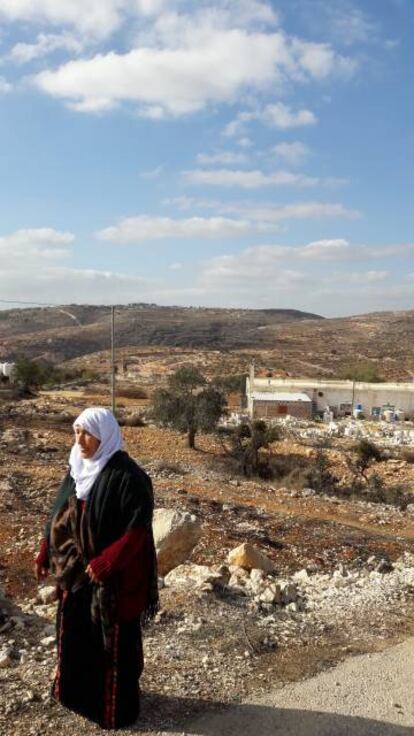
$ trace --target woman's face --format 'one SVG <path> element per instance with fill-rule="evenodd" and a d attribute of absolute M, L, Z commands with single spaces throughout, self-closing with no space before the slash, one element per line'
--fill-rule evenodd
<path fill-rule="evenodd" d="M 98 448 L 100 444 L 100 440 L 91 434 L 85 429 L 77 424 L 75 427 L 75 441 L 78 445 L 81 454 L 84 459 L 89 459 L 93 457 Z"/>

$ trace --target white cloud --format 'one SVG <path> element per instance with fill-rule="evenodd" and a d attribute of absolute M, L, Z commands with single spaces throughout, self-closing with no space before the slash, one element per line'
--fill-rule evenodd
<path fill-rule="evenodd" d="M 72 268 L 61 264 L 66 262 L 71 254 L 71 245 L 74 240 L 74 234 L 44 227 L 35 229 L 22 229 L 7 235 L 0 237 L 0 259 L 2 266 L 0 272 L 0 292 L 3 299 L 48 302 L 54 302 L 60 304 L 77 302 L 92 303 L 100 303 L 134 301 L 142 300 L 144 294 L 151 295 L 152 283 L 140 277 L 98 270 Z"/>
<path fill-rule="evenodd" d="M 34 43 L 27 43 L 19 42 L 12 48 L 8 56 L 11 61 L 19 65 L 28 63 L 37 58 L 44 57 L 58 50 L 62 50 L 78 54 L 83 50 L 83 44 L 73 35 L 68 33 L 56 34 L 51 34 L 39 33 Z"/>
<path fill-rule="evenodd" d="M 257 189 L 262 187 L 275 186 L 287 186 L 310 187 L 317 185 L 320 182 L 318 178 L 306 176 L 305 174 L 282 171 L 278 171 L 271 174 L 266 174 L 261 171 L 257 170 L 246 171 L 242 170 L 221 169 L 217 170 L 196 170 L 183 172 L 184 177 L 191 183 L 228 187 L 237 187 L 245 189 Z"/>
<path fill-rule="evenodd" d="M 340 203 L 310 202 L 303 202 L 286 205 L 280 205 L 269 203 L 264 203 L 255 205 L 245 202 L 246 203 L 224 205 L 221 211 L 231 213 L 244 213 L 244 216 L 250 219 L 275 223 L 292 219 L 314 219 L 333 218 L 356 219 L 362 217 L 361 212 L 346 207 Z"/>
<path fill-rule="evenodd" d="M 318 120 L 312 111 L 305 109 L 294 112 L 288 106 L 280 102 L 278 103 L 267 105 L 258 118 L 261 119 L 270 125 L 284 130 L 296 127 L 307 126 L 315 124 Z"/>
<path fill-rule="evenodd" d="M 236 142 L 240 147 L 245 149 L 253 147 L 254 145 L 253 141 L 249 138 L 245 136 L 238 139 Z"/>
<path fill-rule="evenodd" d="M 74 241 L 74 234 L 67 232 L 62 232 L 49 228 L 39 228 L 35 229 L 22 229 L 5 236 L 0 237 L 0 255 L 2 266 L 2 272 L 7 272 L 16 264 L 20 264 L 27 268 L 33 266 L 38 267 L 39 263 L 59 260 L 69 254 L 68 246 Z"/>
<path fill-rule="evenodd" d="M 293 166 L 300 165 L 307 159 L 310 154 L 310 148 L 300 141 L 295 141 L 293 142 L 282 142 L 273 147 L 273 152 L 289 164 Z"/>
<path fill-rule="evenodd" d="M 0 94 L 6 94 L 12 91 L 13 87 L 12 86 L 4 77 L 0 76 Z"/>
<path fill-rule="evenodd" d="M 35 83 L 42 91 L 77 105 L 77 109 L 98 109 L 103 99 L 107 110 L 109 100 L 114 104 L 124 100 L 139 104 L 141 113 L 146 114 L 146 110 L 163 110 L 166 115 L 179 116 L 201 110 L 210 103 L 231 101 L 243 88 L 256 87 L 270 84 L 275 75 L 277 54 L 272 36 L 258 33 L 250 35 L 243 31 L 219 31 L 202 44 L 187 48 L 172 49 L 140 48 L 124 54 L 113 52 L 97 55 L 90 59 L 71 61 L 56 70 L 43 72 L 35 77 Z"/>
<path fill-rule="evenodd" d="M 384 246 L 376 247 L 370 247 L 370 252 L 372 256 L 377 257 L 390 257 L 401 258 L 414 257 L 414 243 L 409 243 L 407 244 L 393 244 Z"/>
<path fill-rule="evenodd" d="M 245 132 L 246 124 L 256 120 L 281 130 L 285 130 L 317 124 L 317 118 L 313 112 L 307 109 L 302 109 L 294 111 L 287 105 L 281 102 L 269 104 L 262 109 L 258 109 L 254 111 L 243 111 L 238 113 L 237 117 L 226 125 L 223 131 L 224 137 L 236 137 L 241 135 Z"/>
<path fill-rule="evenodd" d="M 401 42 L 397 39 L 387 39 L 384 43 L 384 47 L 385 49 L 390 51 L 394 50 L 399 47 L 400 43 Z"/>
<path fill-rule="evenodd" d="M 352 67 L 352 62 L 338 55 L 329 45 L 305 42 L 274 29 L 277 18 L 267 3 L 238 3 L 227 1 L 220 6 L 202 4 L 190 13 L 164 12 L 150 26 L 145 25 L 135 48 L 123 53 L 112 51 L 88 58 L 75 60 L 38 74 L 34 81 L 40 90 L 64 101 L 74 109 L 85 112 L 107 110 L 123 101 L 136 104 L 138 115 L 149 117 L 181 116 L 199 111 L 211 104 L 236 102 L 244 92 L 263 92 L 288 83 L 315 80 L 337 75 L 344 66 Z M 285 127 L 314 123 L 314 115 L 305 109 L 294 116 L 282 108 L 275 112 Z M 105 0 L 107 9 L 111 8 L 112 25 L 116 27 L 125 0 L 116 5 Z M 47 0 L 38 0 L 34 4 L 44 4 Z M 78 2 L 66 5 L 71 8 Z M 80 17 L 88 16 L 85 10 Z M 97 0 L 87 0 L 93 5 Z M 108 20 L 104 25 L 110 27 Z"/>
<path fill-rule="evenodd" d="M 197 162 L 204 165 L 207 165 L 220 163 L 226 165 L 231 165 L 235 164 L 244 163 L 248 160 L 247 156 L 244 153 L 236 152 L 223 151 L 212 154 L 207 154 L 199 153 L 196 158 Z"/>
<path fill-rule="evenodd" d="M 132 7 L 136 6 L 135 7 L 140 14 L 144 16 L 156 16 L 162 9 L 170 4 L 171 0 L 133 0 Z"/>
<path fill-rule="evenodd" d="M 250 201 L 232 202 L 224 202 L 211 199 L 197 198 L 185 196 L 164 199 L 163 204 L 173 206 L 183 210 L 196 209 L 200 211 L 213 210 L 220 215 L 239 215 L 253 221 L 258 221 L 262 223 L 276 223 L 287 220 L 318 219 L 331 218 L 358 219 L 363 216 L 360 211 L 348 208 L 340 203 L 314 202 L 300 202 L 287 205 L 280 205 L 273 203 L 265 202 L 257 204 Z M 395 255 L 395 247 L 402 249 L 410 248 L 414 251 L 414 246 L 392 246 Z M 407 251 L 401 250 L 402 255 Z"/>
<path fill-rule="evenodd" d="M 343 41 L 344 44 L 349 46 L 356 43 L 366 43 L 377 39 L 379 30 L 378 24 L 359 8 L 349 5 L 344 8 L 332 8 L 330 15 L 331 32 L 334 37 Z"/>
<path fill-rule="evenodd" d="M 101 271 L 90 269 L 81 269 L 51 266 L 47 266 L 30 272 L 26 269 L 11 270 L 0 274 L 0 288 L 4 299 L 20 299 L 24 294 L 25 300 L 61 304 L 80 303 L 99 304 L 124 303 L 136 301 L 153 300 L 154 288 L 155 284 L 149 280 L 136 276 L 108 271 Z"/>
<path fill-rule="evenodd" d="M 166 217 L 153 217 L 143 215 L 124 219 L 116 225 L 105 228 L 96 234 L 98 239 L 123 243 L 166 238 L 225 238 L 245 235 L 260 227 L 256 224 L 252 224 L 247 219 L 239 220 L 220 217 L 205 218 L 199 217 L 194 217 L 186 219 L 174 219 Z"/>
<path fill-rule="evenodd" d="M 285 266 L 283 262 L 286 258 L 286 254 L 290 252 L 290 248 L 286 248 L 278 246 L 258 246 L 249 248 L 236 255 L 224 255 L 216 257 L 206 263 L 200 278 L 200 282 L 203 286 L 213 290 L 234 289 L 241 291 L 247 290 L 251 292 L 258 288 L 267 288 L 271 282 L 273 288 L 290 289 L 294 286 L 301 286 L 306 278 L 306 274 L 300 271 Z M 259 285 L 263 278 L 263 286 Z"/>
<path fill-rule="evenodd" d="M 0 18 L 6 21 L 40 24 L 48 24 L 52 26 L 68 25 L 87 35 L 98 38 L 103 38 L 109 35 L 120 26 L 122 19 L 122 11 L 127 5 L 128 0 L 0 0 Z"/>
<path fill-rule="evenodd" d="M 381 271 L 370 270 L 365 272 L 355 274 L 355 281 L 360 284 L 364 282 L 371 283 L 380 282 L 385 280 L 390 277 L 390 272 L 385 270 Z"/>
<path fill-rule="evenodd" d="M 246 248 L 239 253 L 220 255 L 200 264 L 198 272 L 192 268 L 186 282 L 186 265 L 179 260 L 170 264 L 171 279 L 169 283 L 145 278 L 137 274 L 103 270 L 71 268 L 64 261 L 70 256 L 74 235 L 51 228 L 21 229 L 0 238 L 0 289 L 3 299 L 23 299 L 30 301 L 64 303 L 122 303 L 135 301 L 251 307 L 284 306 L 331 314 L 360 313 L 369 309 L 412 307 L 412 271 L 403 279 L 381 264 L 378 269 L 369 261 L 387 258 L 393 267 L 396 256 L 414 255 L 414 246 L 410 244 L 391 244 L 383 247 L 352 244 L 340 237 L 290 247 L 282 244 L 262 245 Z M 362 262 L 360 271 L 353 264 L 358 257 Z M 180 288 L 170 285 L 179 280 Z M 337 271 L 331 266 L 338 261 Z"/>
<path fill-rule="evenodd" d="M 140 172 L 140 176 L 145 179 L 155 179 L 159 177 L 163 172 L 164 170 L 164 165 L 160 165 L 151 170 Z"/>
<path fill-rule="evenodd" d="M 350 252 L 350 246 L 349 242 L 343 239 L 333 239 L 329 240 L 324 240 L 314 241 L 304 246 L 298 253 L 303 257 L 318 260 L 322 260 L 331 259 L 335 260 L 344 257 L 348 257 Z"/>
<path fill-rule="evenodd" d="M 305 19 L 311 30 L 319 35 L 321 34 L 348 47 L 355 44 L 364 44 L 377 41 L 380 34 L 380 27 L 378 21 L 367 14 L 351 0 L 332 0 L 328 3 L 324 0 L 309 0 L 305 3 L 299 0 L 298 11 Z"/>
<path fill-rule="evenodd" d="M 337 260 L 349 259 L 337 272 L 323 266 L 327 254 L 322 252 L 323 241 L 298 246 L 264 245 L 249 247 L 236 254 L 227 254 L 212 258 L 204 263 L 197 284 L 202 288 L 210 303 L 216 303 L 255 307 L 264 306 L 285 306 L 334 315 L 356 313 L 365 307 L 383 308 L 381 292 L 383 282 L 393 279 L 390 271 L 373 269 L 349 270 L 346 266 L 354 262 L 345 252 L 349 247 L 349 253 L 358 251 L 358 246 L 349 244 L 345 240 L 338 239 L 325 242 L 325 249 L 337 249 Z M 409 306 L 409 287 L 398 283 L 398 277 L 393 276 L 397 285 L 389 302 Z M 315 263 L 307 257 L 313 247 Z M 320 248 L 318 259 L 316 251 L 318 244 Z M 344 252 L 340 254 L 341 246 Z"/>

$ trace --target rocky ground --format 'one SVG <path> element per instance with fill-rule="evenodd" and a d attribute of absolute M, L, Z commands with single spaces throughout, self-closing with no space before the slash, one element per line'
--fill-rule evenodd
<path fill-rule="evenodd" d="M 190 513 L 201 521 L 202 533 L 188 563 L 173 570 L 162 579 L 161 612 L 145 633 L 146 670 L 143 679 L 143 719 L 135 732 L 148 733 L 176 730 L 188 715 L 243 698 L 314 673 L 354 653 L 378 650 L 414 632 L 414 511 L 340 496 L 316 495 L 312 489 L 287 487 L 271 482 L 243 479 L 225 466 L 220 447 L 212 438 L 200 436 L 197 453 L 186 448 L 182 436 L 150 427 L 124 427 L 128 452 L 146 467 L 153 478 L 158 506 Z M 56 400 L 51 410 L 47 396 L 4 408 L 0 423 L 0 583 L 3 593 L 0 622 L 0 736 L 52 733 L 72 736 L 96 734 L 100 730 L 49 702 L 49 690 L 54 667 L 54 605 L 49 599 L 50 590 L 37 588 L 32 577 L 32 561 L 48 509 L 64 469 L 71 441 L 70 422 L 87 401 L 80 394 L 76 402 L 63 396 L 56 416 Z M 269 572 L 247 571 L 227 559 L 231 550 L 248 541 L 270 561 Z M 380 463 L 385 478 L 414 486 L 414 465 L 402 459 Z M 314 450 L 292 438 L 285 440 L 284 451 L 310 453 Z M 335 438 L 331 461 L 340 467 L 342 438 Z"/>

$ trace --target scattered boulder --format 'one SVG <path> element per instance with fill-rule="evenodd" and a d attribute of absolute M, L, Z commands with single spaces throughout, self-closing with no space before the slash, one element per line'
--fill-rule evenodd
<path fill-rule="evenodd" d="M 40 645 L 47 648 L 54 645 L 56 641 L 56 639 L 54 635 L 50 636 L 48 636 L 41 639 L 40 641 Z"/>
<path fill-rule="evenodd" d="M 187 512 L 160 508 L 155 511 L 153 524 L 154 538 L 158 561 L 158 570 L 160 575 L 164 576 L 169 572 L 186 561 L 199 540 L 201 535 L 201 526 L 196 516 Z"/>
<path fill-rule="evenodd" d="M 52 585 L 44 586 L 39 588 L 37 595 L 37 599 L 39 603 L 46 604 L 53 603 L 56 599 L 57 595 L 56 594 L 56 586 Z"/>
<path fill-rule="evenodd" d="M 272 583 L 264 588 L 263 592 L 260 594 L 259 598 L 260 602 L 264 603 L 273 604 L 282 604 L 282 593 L 281 586 L 276 583 Z"/>
<path fill-rule="evenodd" d="M 288 581 L 280 581 L 279 585 L 281 592 L 281 599 L 284 604 L 287 604 L 296 602 L 298 597 L 298 592 L 297 587 L 294 582 Z"/>
<path fill-rule="evenodd" d="M 9 648 L 5 649 L 0 651 L 0 669 L 2 669 L 11 666 L 13 663 L 12 650 Z"/>
<path fill-rule="evenodd" d="M 268 573 L 274 572 L 275 567 L 273 561 L 272 561 L 258 549 L 248 543 L 244 543 L 231 551 L 228 556 L 228 561 L 231 565 L 235 565 L 246 570 L 258 569 Z"/>
<path fill-rule="evenodd" d="M 307 570 L 303 568 L 303 569 L 297 572 L 293 575 L 293 579 L 298 583 L 307 584 L 309 581 L 309 574 Z"/>
<path fill-rule="evenodd" d="M 205 565 L 199 565 L 191 563 L 186 563 L 178 566 L 169 572 L 164 578 L 164 582 L 167 587 L 179 587 L 202 588 L 209 584 L 213 587 L 218 586 L 226 586 L 230 578 L 230 571 L 226 566 L 222 566 L 211 568 Z"/>

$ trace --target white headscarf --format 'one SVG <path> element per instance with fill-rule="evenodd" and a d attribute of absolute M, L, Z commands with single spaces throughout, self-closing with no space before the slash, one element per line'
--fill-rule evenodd
<path fill-rule="evenodd" d="M 76 484 L 76 495 L 78 499 L 85 500 L 88 496 L 91 488 L 99 474 L 113 454 L 122 448 L 123 442 L 119 425 L 111 411 L 100 407 L 92 407 L 83 411 L 75 421 L 73 427 L 81 426 L 100 441 L 100 445 L 94 455 L 89 459 L 83 458 L 78 443 L 74 444 L 69 457 L 70 473 Z"/>

